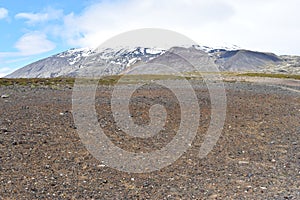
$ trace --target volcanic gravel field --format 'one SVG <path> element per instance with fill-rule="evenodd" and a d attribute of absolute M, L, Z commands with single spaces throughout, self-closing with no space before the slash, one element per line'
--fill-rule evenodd
<path fill-rule="evenodd" d="M 190 148 L 174 163 L 157 171 L 146 173 L 128 173 L 112 168 L 92 156 L 81 141 L 72 114 L 72 86 L 62 85 L 55 87 L 39 86 L 35 87 L 15 85 L 0 87 L 0 199 L 296 199 L 300 198 L 300 82 L 288 85 L 259 82 L 225 82 L 227 101 L 227 113 L 224 127 L 221 136 L 211 152 L 204 158 L 199 158 L 199 150 L 210 122 L 211 108 L 209 94 L 203 81 L 191 81 L 198 99 L 201 115 L 197 134 Z M 148 84 L 136 90 L 130 101 L 130 111 L 135 123 L 142 125 L 149 123 L 149 110 L 151 106 L 158 103 L 164 106 L 167 112 L 165 128 L 156 135 L 147 139 L 131 137 L 117 127 L 110 106 L 110 101 L 114 85 L 99 85 L 96 96 L 96 109 L 100 126 L 115 145 L 129 152 L 150 152 L 161 149 L 171 141 L 179 128 L 180 120 L 180 105 L 174 94 L 166 88 L 155 84 Z"/>

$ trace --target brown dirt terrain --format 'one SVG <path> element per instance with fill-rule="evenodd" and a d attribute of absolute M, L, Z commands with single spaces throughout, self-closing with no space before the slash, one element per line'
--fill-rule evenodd
<path fill-rule="evenodd" d="M 227 116 L 222 134 L 212 152 L 205 158 L 199 159 L 198 152 L 209 124 L 210 118 L 210 102 L 208 92 L 204 84 L 200 81 L 194 81 L 193 85 L 198 98 L 201 111 L 200 124 L 197 135 L 191 147 L 175 162 L 169 166 L 157 171 L 149 173 L 125 173 L 109 167 L 96 159 L 88 152 L 78 136 L 76 126 L 73 121 L 72 110 L 72 88 L 63 84 L 57 87 L 43 86 L 32 87 L 16 85 L 0 87 L 0 156 L 0 199 L 300 199 L 300 96 L 299 92 L 300 85 L 271 85 L 267 83 L 231 82 L 225 82 L 227 97 Z M 158 103 L 164 105 L 168 113 L 165 128 L 157 135 L 148 139 L 134 138 L 119 130 L 114 121 L 110 108 L 110 102 L 113 86 L 103 85 L 98 88 L 96 100 L 96 109 L 99 116 L 99 125 L 105 130 L 105 134 L 119 147 L 132 152 L 149 152 L 162 148 L 175 136 L 180 120 L 180 108 L 177 100 L 169 90 L 155 85 L 151 85 L 139 89 L 132 97 L 130 107 L 135 123 L 142 124 L 149 122 L 148 112 L 151 105 Z"/>

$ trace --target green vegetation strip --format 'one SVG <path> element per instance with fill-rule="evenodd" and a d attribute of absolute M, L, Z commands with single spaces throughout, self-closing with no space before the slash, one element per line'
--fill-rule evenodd
<path fill-rule="evenodd" d="M 239 74 L 236 76 L 243 76 L 258 77 L 262 77 L 277 78 L 287 78 L 300 80 L 300 75 L 290 74 L 275 74 L 259 73 L 242 73 L 244 74 Z"/>
<path fill-rule="evenodd" d="M 5 78 L 0 78 L 0 86 L 20 85 L 23 86 L 32 86 L 30 87 L 37 86 L 48 86 L 67 85 L 71 85 L 74 83 L 74 79 L 70 78 L 19 78 L 15 79 L 9 78 L 11 79 Z"/>
<path fill-rule="evenodd" d="M 75 81 L 75 78 L 19 78 L 15 79 L 9 78 L 11 79 L 5 78 L 0 78 L 0 86 L 9 86 L 13 85 L 28 86 L 32 87 L 43 86 L 47 86 L 54 87 L 66 85 L 70 86 L 74 86 L 73 85 Z M 122 81 L 119 82 L 121 83 L 132 84 L 142 82 L 140 83 L 145 83 L 150 82 L 153 80 L 167 80 L 182 79 L 184 78 L 189 79 L 191 78 L 187 76 L 165 75 L 128 75 L 124 76 L 120 75 L 112 75 L 114 76 L 109 76 L 103 77 L 99 80 L 99 84 L 102 85 L 112 85 L 116 84 L 122 77 Z M 94 80 L 91 78 L 82 78 L 80 83 L 88 83 Z"/>
<path fill-rule="evenodd" d="M 153 80 L 164 80 L 187 79 L 187 80 L 194 79 L 201 79 L 201 74 L 191 73 L 183 76 L 171 75 L 125 75 L 127 76 L 117 75 L 102 77 L 99 81 L 99 85 L 115 85 L 122 77 L 122 81 L 120 83 L 130 84 L 139 83 L 139 82 L 144 83 L 150 82 Z M 6 86 L 17 85 L 34 87 L 39 86 L 47 86 L 54 87 L 67 85 L 68 86 L 73 86 L 74 82 L 75 82 L 75 78 L 20 78 L 16 79 L 0 78 L 0 86 Z M 241 76 L 258 77 L 281 78 L 287 78 L 300 80 L 300 75 L 290 74 L 278 74 L 256 73 L 221 73 L 221 75 L 226 76 Z M 94 79 L 84 78 L 84 80 L 88 82 Z"/>

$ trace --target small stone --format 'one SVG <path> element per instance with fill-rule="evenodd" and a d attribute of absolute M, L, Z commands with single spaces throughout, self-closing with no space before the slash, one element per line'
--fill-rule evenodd
<path fill-rule="evenodd" d="M 109 182 L 106 180 L 101 181 L 106 184 L 107 183 Z"/>
<path fill-rule="evenodd" d="M 69 127 L 73 129 L 77 129 L 78 128 L 74 125 L 70 125 Z"/>
<path fill-rule="evenodd" d="M 143 185 L 143 187 L 148 187 L 150 185 L 149 182 L 144 182 Z"/>
<path fill-rule="evenodd" d="M 22 110 L 26 110 L 29 109 L 29 106 L 22 106 L 21 108 Z"/>
<path fill-rule="evenodd" d="M 254 175 L 252 173 L 248 173 L 247 176 L 249 178 L 250 178 Z"/>
<path fill-rule="evenodd" d="M 240 161 L 237 163 L 242 164 L 249 164 L 249 162 L 247 161 Z"/>
<path fill-rule="evenodd" d="M 218 195 L 217 194 L 213 194 L 209 196 L 209 199 L 217 199 L 218 197 Z"/>
<path fill-rule="evenodd" d="M 0 96 L 2 97 L 0 98 L 9 98 L 10 95 L 6 94 L 4 94 Z"/>
<path fill-rule="evenodd" d="M 9 130 L 5 128 L 1 128 L 0 130 L 4 133 L 7 133 L 8 131 Z"/>
<path fill-rule="evenodd" d="M 88 168 L 88 167 L 89 166 L 85 165 L 81 168 L 84 170 Z"/>

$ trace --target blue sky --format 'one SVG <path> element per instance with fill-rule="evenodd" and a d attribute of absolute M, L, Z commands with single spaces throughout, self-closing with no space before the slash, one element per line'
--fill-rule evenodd
<path fill-rule="evenodd" d="M 70 45 L 64 42 L 63 38 L 49 30 L 52 27 L 63 26 L 63 16 L 72 13 L 80 13 L 84 8 L 94 2 L 92 1 L 78 1 L 66 0 L 62 1 L 44 0 L 40 1 L 32 0 L 16 0 L 12 1 L 0 1 L 0 28 L 0 77 L 13 71 L 14 70 L 32 62 L 48 56 L 65 50 L 70 48 Z M 36 40 L 36 44 L 32 41 L 30 40 Z"/>
<path fill-rule="evenodd" d="M 74 47 L 95 47 L 116 34 L 138 28 L 164 28 L 182 33 L 202 45 L 215 46 L 230 46 L 235 45 L 247 49 L 271 52 L 278 54 L 295 54 L 300 55 L 300 13 L 298 9 L 300 5 L 300 1 L 296 0 L 254 0 L 250 1 L 234 0 L 153 0 L 77 0 L 43 0 L 39 1 L 33 0 L 0 0 L 0 77 L 9 73 L 32 62 Z"/>

